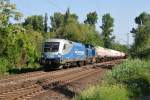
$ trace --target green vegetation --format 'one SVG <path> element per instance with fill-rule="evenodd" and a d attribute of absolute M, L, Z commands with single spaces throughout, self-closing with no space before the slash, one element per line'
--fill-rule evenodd
<path fill-rule="evenodd" d="M 102 30 L 102 34 L 104 43 L 104 47 L 106 48 L 110 48 L 111 46 L 111 44 L 115 37 L 111 36 L 113 31 L 113 25 L 114 19 L 109 15 L 111 14 L 105 14 L 104 16 L 103 14 L 102 21 L 102 26 L 100 27 Z"/>
<path fill-rule="evenodd" d="M 135 19 L 136 24 L 138 25 L 137 28 L 133 28 L 131 32 L 133 34 L 134 38 L 134 43 L 131 47 L 130 50 L 125 46 L 116 43 L 110 42 L 113 41 L 113 37 L 111 37 L 111 33 L 113 30 L 112 28 L 113 24 L 113 20 L 110 16 L 109 14 L 104 15 L 103 18 L 103 24 L 101 27 L 103 31 L 102 32 L 103 39 L 104 43 L 104 46 L 110 48 L 118 50 L 123 51 L 131 55 L 132 59 L 130 59 L 117 66 L 111 71 L 106 75 L 103 81 L 99 86 L 93 87 L 90 88 L 82 92 L 79 96 L 75 97 L 75 99 L 80 100 L 92 100 L 90 99 L 97 100 L 132 100 L 144 97 L 145 96 L 149 95 L 150 91 L 150 60 L 149 62 L 150 54 L 150 29 L 150 14 L 143 12 L 137 17 Z"/>
<path fill-rule="evenodd" d="M 50 28 L 51 32 L 56 33 L 53 36 L 53 37 L 60 38 L 68 39 L 74 41 L 85 43 L 87 43 L 95 45 L 99 45 L 103 46 L 103 42 L 100 34 L 96 31 L 95 26 L 95 25 L 97 21 L 97 16 L 96 12 L 92 12 L 88 14 L 87 15 L 87 19 L 86 17 L 85 23 L 80 23 L 78 20 L 78 16 L 75 14 L 70 13 L 70 11 L 68 8 L 65 14 L 64 14 L 57 12 L 58 13 L 54 13 L 54 15 L 50 17 L 51 21 L 51 23 L 52 27 Z"/>
<path fill-rule="evenodd" d="M 109 14 L 104 14 L 102 18 L 102 25 L 99 26 L 102 30 L 102 34 L 98 32 L 95 27 L 98 20 L 98 15 L 95 11 L 93 12 L 89 12 L 86 17 L 83 23 L 79 22 L 76 14 L 70 12 L 69 7 L 65 13 L 56 12 L 50 16 L 50 28 L 48 25 L 48 19 L 49 17 L 47 13 L 45 13 L 45 16 L 41 15 L 35 15 L 26 17 L 24 22 L 19 21 L 23 15 L 17 11 L 15 4 L 10 3 L 10 0 L 1 0 L 0 3 L 0 74 L 5 74 L 26 72 L 40 69 L 38 63 L 39 58 L 40 60 L 41 54 L 41 48 L 43 40 L 50 38 L 62 38 L 83 43 L 88 44 L 98 45 L 117 50 L 122 51 L 129 54 L 133 58 L 141 58 L 139 59 L 133 59 L 135 60 L 130 59 L 121 64 L 117 66 L 105 77 L 103 81 L 100 85 L 86 90 L 78 96 L 75 97 L 75 99 L 92 100 L 90 99 L 99 100 L 127 100 L 145 96 L 145 95 L 149 94 L 150 90 L 150 63 L 148 60 L 150 57 L 150 14 L 143 12 L 139 16 L 135 18 L 135 22 L 137 25 L 137 27 L 132 29 L 131 32 L 134 37 L 134 43 L 129 50 L 127 46 L 114 42 L 115 37 L 112 35 L 114 23 L 113 17 Z M 15 24 L 10 22 L 10 19 L 15 21 Z"/>
<path fill-rule="evenodd" d="M 8 60 L 4 59 L 5 58 L 0 58 L 0 73 L 1 73 L 5 74 L 3 73 L 7 74 L 6 73 L 9 68 L 9 64 Z"/>
<path fill-rule="evenodd" d="M 23 20 L 25 21 L 21 23 L 21 21 L 23 14 L 17 11 L 16 6 L 16 5 L 11 3 L 10 0 L 1 0 L 0 3 L 1 8 L 0 9 L 0 74 L 14 73 L 12 71 L 16 69 L 20 71 L 26 69 L 34 69 L 38 68 L 38 60 L 40 59 L 41 55 L 41 48 L 43 40 L 47 39 L 48 38 L 62 38 L 83 43 L 90 44 L 103 46 L 104 41 L 103 43 L 102 35 L 97 31 L 96 32 L 95 24 L 97 23 L 98 17 L 96 12 L 89 12 L 86 17 L 84 23 L 79 22 L 78 20 L 78 16 L 75 14 L 70 12 L 69 8 L 65 13 L 55 12 L 54 15 L 50 16 L 50 21 L 51 27 L 48 26 L 48 15 L 49 14 L 45 13 L 45 16 L 39 15 L 35 15 L 29 16 Z M 16 23 L 15 24 L 10 22 L 10 19 L 15 21 Z"/>
<path fill-rule="evenodd" d="M 102 84 L 104 85 L 94 87 L 90 87 L 89 89 L 82 92 L 80 96 L 77 96 L 73 99 L 78 100 L 129 100 L 128 96 L 128 92 L 127 89 L 120 85 L 106 85 Z"/>
<path fill-rule="evenodd" d="M 144 59 L 146 58 L 146 59 L 150 58 L 150 14 L 148 14 L 144 12 L 142 13 L 137 17 L 135 19 L 135 23 L 138 25 L 137 28 L 133 28 L 131 31 L 131 33 L 132 33 L 134 37 L 134 41 L 135 41 L 133 45 L 132 46 L 131 50 L 132 54 L 131 52 L 132 57 L 136 57 Z"/>
<path fill-rule="evenodd" d="M 130 60 L 131 59 L 127 60 L 121 64 L 116 66 L 113 70 L 106 74 L 104 79 L 101 81 L 100 85 L 96 86 L 97 87 L 92 87 L 82 92 L 79 96 L 75 97 L 76 100 L 114 100 L 129 100 L 133 99 L 141 98 L 149 94 L 150 92 L 150 66 L 149 68 L 150 62 L 138 59 Z"/>
<path fill-rule="evenodd" d="M 135 19 L 136 24 L 138 25 L 137 28 L 133 28 L 131 32 L 133 34 L 134 38 L 134 44 L 132 45 L 130 50 L 128 51 L 128 48 L 125 46 L 117 44 L 117 43 L 110 45 L 111 38 L 110 37 L 112 31 L 114 31 L 110 28 L 113 26 L 113 19 L 111 19 L 110 15 L 104 15 L 103 18 L 103 24 L 101 28 L 103 29 L 103 33 L 104 39 L 103 37 L 104 45 L 105 47 L 109 47 L 106 45 L 112 46 L 108 48 L 110 48 L 123 51 L 127 53 L 127 52 L 130 52 L 132 59 L 129 59 L 122 63 L 123 64 L 118 65 L 111 70 L 105 77 L 99 85 L 95 87 L 92 87 L 84 91 L 74 98 L 77 100 L 135 100 L 143 98 L 148 95 L 149 97 L 150 89 L 150 63 L 149 59 L 150 55 L 150 38 L 149 40 L 150 34 L 150 14 L 143 12 L 137 17 Z M 105 19 L 110 19 L 106 21 L 105 20 Z"/>
<path fill-rule="evenodd" d="M 44 26 L 43 22 L 44 24 L 44 19 L 42 15 L 32 15 L 34 16 L 30 16 L 25 19 L 25 22 L 23 22 L 23 26 L 26 27 L 28 27 L 34 30 L 34 31 L 43 32 L 44 32 Z"/>
<path fill-rule="evenodd" d="M 41 32 L 35 31 L 33 27 L 28 28 L 31 30 L 27 30 L 26 27 L 22 26 L 22 23 L 19 23 L 19 20 L 20 19 L 22 14 L 18 12 L 17 12 L 16 8 L 14 4 L 11 4 L 9 0 L 1 0 L 0 3 L 1 8 L 0 13 L 0 47 L 0 74 L 4 74 L 8 72 L 9 72 L 9 70 L 16 68 L 20 68 L 18 69 L 25 67 L 29 68 L 30 67 L 36 67 L 37 65 L 36 63 L 40 57 L 41 51 L 40 49 L 41 45 L 40 45 L 43 40 L 43 37 Z M 9 20 L 10 18 L 16 20 L 18 23 L 19 24 L 11 24 Z M 36 17 L 38 21 L 42 17 Z M 33 24 L 37 24 L 34 26 L 36 26 L 40 25 L 36 23 L 30 23 Z M 26 21 L 28 19 L 27 17 Z"/>
<path fill-rule="evenodd" d="M 87 17 L 85 21 L 83 22 L 87 24 L 88 24 L 92 26 L 95 26 L 96 22 L 97 24 L 98 16 L 96 12 L 89 12 L 91 13 L 87 14 Z"/>
<path fill-rule="evenodd" d="M 114 79 L 119 83 L 124 84 L 128 89 L 130 93 L 130 96 L 133 97 L 143 96 L 149 93 L 150 91 L 150 73 L 149 75 L 150 69 L 150 62 L 148 61 L 144 61 L 137 59 L 133 60 L 129 60 L 120 65 L 116 66 L 118 67 L 112 70 L 112 75 L 113 79 Z"/>

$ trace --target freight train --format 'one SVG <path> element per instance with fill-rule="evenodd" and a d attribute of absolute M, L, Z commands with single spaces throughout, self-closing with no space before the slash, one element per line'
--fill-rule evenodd
<path fill-rule="evenodd" d="M 44 42 L 43 46 L 42 55 L 41 61 L 40 59 L 40 64 L 47 66 L 49 66 L 49 68 L 66 68 L 72 66 L 80 66 L 88 64 L 97 63 L 108 60 L 118 59 L 122 59 L 126 57 L 126 54 L 122 52 L 117 51 L 109 49 L 106 49 L 99 46 L 94 46 L 89 44 L 85 44 L 71 41 L 63 39 L 48 39 Z"/>

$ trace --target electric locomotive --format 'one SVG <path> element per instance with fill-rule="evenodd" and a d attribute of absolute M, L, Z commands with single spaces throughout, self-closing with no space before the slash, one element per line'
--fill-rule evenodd
<path fill-rule="evenodd" d="M 68 40 L 62 39 L 48 39 L 44 42 L 43 47 L 42 57 L 40 61 L 40 62 L 42 65 L 49 66 L 51 68 L 63 68 L 61 67 L 66 68 L 72 66 L 79 66 L 83 65 L 87 63 L 91 63 L 95 60 L 93 60 L 95 56 L 95 51 L 93 46 L 91 45 L 85 45 L 81 43 L 73 42 Z"/>

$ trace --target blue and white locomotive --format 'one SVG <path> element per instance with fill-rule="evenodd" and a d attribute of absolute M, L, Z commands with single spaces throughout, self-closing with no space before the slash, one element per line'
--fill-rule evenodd
<path fill-rule="evenodd" d="M 58 67 L 62 68 L 61 67 L 65 68 L 67 67 L 76 65 L 79 66 L 83 65 L 87 63 L 93 63 L 95 58 L 95 50 L 93 46 L 91 45 L 85 45 L 81 43 L 73 42 L 68 40 L 62 39 L 48 39 L 44 42 L 43 49 L 42 58 L 40 62 L 41 62 L 42 65 L 47 65 L 45 66 L 52 65 L 48 67 Z"/>

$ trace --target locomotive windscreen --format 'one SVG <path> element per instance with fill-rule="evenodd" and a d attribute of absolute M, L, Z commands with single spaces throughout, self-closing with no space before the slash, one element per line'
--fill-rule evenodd
<path fill-rule="evenodd" d="M 44 52 L 58 52 L 59 48 L 59 44 L 61 43 L 57 42 L 45 42 L 44 48 Z"/>

